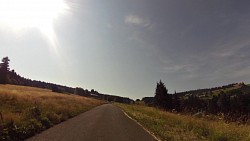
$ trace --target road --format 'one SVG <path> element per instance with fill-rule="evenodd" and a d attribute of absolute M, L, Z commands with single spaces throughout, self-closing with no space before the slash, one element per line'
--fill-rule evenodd
<path fill-rule="evenodd" d="M 33 137 L 28 139 L 27 141 L 157 141 L 153 137 L 140 126 L 135 122 L 129 118 L 123 113 L 121 109 L 111 104 L 104 104 L 73 118 L 68 120 L 49 129 Z"/>

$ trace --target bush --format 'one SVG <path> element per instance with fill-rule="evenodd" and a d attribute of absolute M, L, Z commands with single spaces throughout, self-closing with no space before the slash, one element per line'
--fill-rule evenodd
<path fill-rule="evenodd" d="M 42 117 L 40 120 L 42 125 L 47 129 L 48 128 L 52 126 L 53 126 L 53 125 L 50 120 L 46 117 Z"/>
<path fill-rule="evenodd" d="M 230 140 L 229 137 L 222 133 L 216 133 L 212 135 L 210 139 L 214 141 L 229 141 Z"/>
<path fill-rule="evenodd" d="M 51 123 L 55 124 L 60 123 L 61 119 L 61 117 L 55 113 L 53 112 L 47 114 L 47 118 L 51 121 Z"/>

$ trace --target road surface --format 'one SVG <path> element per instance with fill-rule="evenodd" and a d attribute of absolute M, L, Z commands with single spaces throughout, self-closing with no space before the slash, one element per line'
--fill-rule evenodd
<path fill-rule="evenodd" d="M 135 122 L 127 117 L 119 108 L 114 106 L 110 104 L 106 104 L 97 107 L 80 115 L 68 120 L 49 129 L 33 137 L 28 139 L 27 141 L 157 141 L 140 126 Z"/>

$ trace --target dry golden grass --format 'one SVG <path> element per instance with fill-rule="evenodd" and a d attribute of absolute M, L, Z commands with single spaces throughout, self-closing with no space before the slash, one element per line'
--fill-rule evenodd
<path fill-rule="evenodd" d="M 155 108 L 144 106 L 139 105 L 135 105 L 115 104 L 120 107 L 130 116 L 136 120 L 140 123 L 146 128 L 160 139 L 164 141 L 183 141 L 181 140 L 192 141 L 210 140 L 213 141 L 250 141 L 250 125 L 245 125 L 227 124 L 222 121 L 214 121 L 206 119 L 200 118 L 196 118 L 191 116 L 185 115 L 180 115 L 173 113 L 166 112 Z"/>
<path fill-rule="evenodd" d="M 7 137 L 10 141 L 13 138 L 8 138 L 11 130 L 12 134 L 12 127 L 21 127 L 28 131 L 25 132 L 32 132 L 28 129 L 32 124 L 32 130 L 36 130 L 31 133 L 27 133 L 29 136 L 33 134 L 51 126 L 81 113 L 99 105 L 103 104 L 104 102 L 99 100 L 83 97 L 71 94 L 63 94 L 51 92 L 51 90 L 30 87 L 10 85 L 0 85 L 0 136 L 0 140 Z M 40 128 L 42 129 L 33 129 L 34 128 Z M 18 131 L 14 131 L 19 133 L 19 128 Z"/>

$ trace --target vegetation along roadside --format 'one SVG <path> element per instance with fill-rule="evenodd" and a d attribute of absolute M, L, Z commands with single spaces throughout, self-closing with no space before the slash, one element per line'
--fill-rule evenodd
<path fill-rule="evenodd" d="M 204 140 L 219 141 L 250 141 L 250 125 L 238 125 L 234 123 L 225 123 L 224 121 L 216 120 L 210 120 L 208 119 L 195 117 L 187 115 L 182 115 L 174 113 L 168 112 L 155 108 L 142 105 L 122 104 L 114 103 L 119 107 L 125 111 L 128 115 L 137 121 L 157 137 L 163 141 L 179 141 L 184 140 L 191 141 L 189 140 L 198 141 Z"/>
<path fill-rule="evenodd" d="M 0 140 L 23 140 L 52 126 L 59 123 L 88 110 L 104 103 L 103 101 L 98 100 L 80 96 L 71 94 L 65 94 L 55 93 L 50 90 L 46 89 L 36 88 L 23 86 L 7 85 L 0 85 Z"/>

